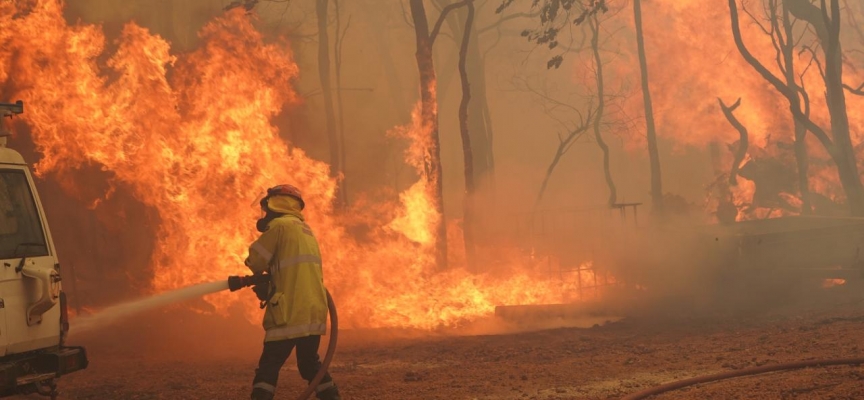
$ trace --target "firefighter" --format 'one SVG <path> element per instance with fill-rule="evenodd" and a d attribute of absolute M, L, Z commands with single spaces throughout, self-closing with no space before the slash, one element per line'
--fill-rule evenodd
<path fill-rule="evenodd" d="M 270 282 L 265 290 L 255 290 L 266 304 L 263 325 L 266 332 L 263 351 L 255 374 L 251 399 L 256 400 L 269 400 L 274 398 L 279 372 L 292 351 L 296 348 L 297 367 L 302 378 L 309 381 L 314 379 L 321 365 L 318 354 L 321 336 L 325 334 L 328 309 L 325 288 L 323 284 L 322 262 L 317 241 L 302 214 L 305 204 L 299 189 L 290 185 L 280 185 L 269 189 L 260 203 L 264 216 L 257 222 L 257 230 L 263 234 L 251 245 L 245 264 L 256 274 L 270 273 Z M 340 400 L 339 392 L 330 375 L 326 374 L 316 389 L 317 398 L 324 400 Z"/>

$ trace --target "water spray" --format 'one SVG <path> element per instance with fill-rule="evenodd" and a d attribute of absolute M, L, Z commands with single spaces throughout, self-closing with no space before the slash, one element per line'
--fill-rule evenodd
<path fill-rule="evenodd" d="M 124 303 L 109 307 L 90 315 L 77 317 L 74 321 L 74 332 L 84 332 L 103 327 L 140 313 L 171 304 L 186 300 L 202 297 L 206 295 L 229 289 L 228 283 L 224 281 L 215 281 L 217 282 L 204 283 Z"/>
<path fill-rule="evenodd" d="M 76 332 L 84 332 L 103 327 L 142 312 L 182 301 L 200 297 L 226 290 L 234 292 L 245 287 L 252 287 L 261 298 L 260 292 L 267 289 L 269 281 L 269 274 L 256 274 L 247 276 L 231 276 L 225 281 L 218 281 L 200 284 L 113 306 L 104 309 L 94 314 L 76 318 L 74 322 L 74 328 Z M 336 307 L 330 293 L 325 289 L 327 299 L 331 329 L 331 333 L 327 351 L 318 373 L 303 393 L 299 396 L 297 400 L 306 400 L 315 390 L 327 371 L 335 353 L 338 337 L 338 320 Z"/>
<path fill-rule="evenodd" d="M 140 313 L 171 304 L 204 296 L 226 290 L 233 292 L 248 286 L 264 287 L 266 290 L 266 285 L 269 281 L 269 275 L 263 274 L 257 274 L 250 276 L 232 276 L 226 281 L 218 281 L 207 283 L 203 283 L 115 305 L 101 310 L 93 314 L 80 316 L 75 319 L 74 328 L 76 332 L 85 332 L 112 324 Z"/>

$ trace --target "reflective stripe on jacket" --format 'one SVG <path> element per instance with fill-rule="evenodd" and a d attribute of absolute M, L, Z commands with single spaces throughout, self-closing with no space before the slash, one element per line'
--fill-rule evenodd
<path fill-rule="evenodd" d="M 326 292 L 324 287 L 320 253 L 317 241 L 309 227 L 298 212 L 277 217 L 269 223 L 268 228 L 250 247 L 246 265 L 255 273 L 267 272 L 271 273 L 270 299 L 267 303 L 263 323 L 266 332 L 265 341 L 275 341 L 315 335 L 322 335 L 326 334 L 327 306 Z"/>

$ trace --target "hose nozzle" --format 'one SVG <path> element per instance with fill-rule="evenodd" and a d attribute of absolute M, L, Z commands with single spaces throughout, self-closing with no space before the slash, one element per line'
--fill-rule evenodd
<path fill-rule="evenodd" d="M 230 291 L 233 292 L 241 289 L 245 287 L 260 285 L 266 285 L 269 281 L 270 277 L 266 274 L 254 274 L 256 275 L 238 276 L 228 276 L 228 286 Z"/>

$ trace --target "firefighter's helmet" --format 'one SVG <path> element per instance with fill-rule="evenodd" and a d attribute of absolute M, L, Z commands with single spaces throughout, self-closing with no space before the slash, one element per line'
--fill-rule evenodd
<path fill-rule="evenodd" d="M 305 209 L 305 203 L 303 199 L 302 195 L 299 189 L 293 185 L 285 184 L 281 184 L 268 189 L 266 197 L 262 199 L 261 203 L 262 207 L 266 207 L 266 203 L 269 198 L 273 196 L 289 196 L 294 198 L 299 201 L 301 210 Z"/>

